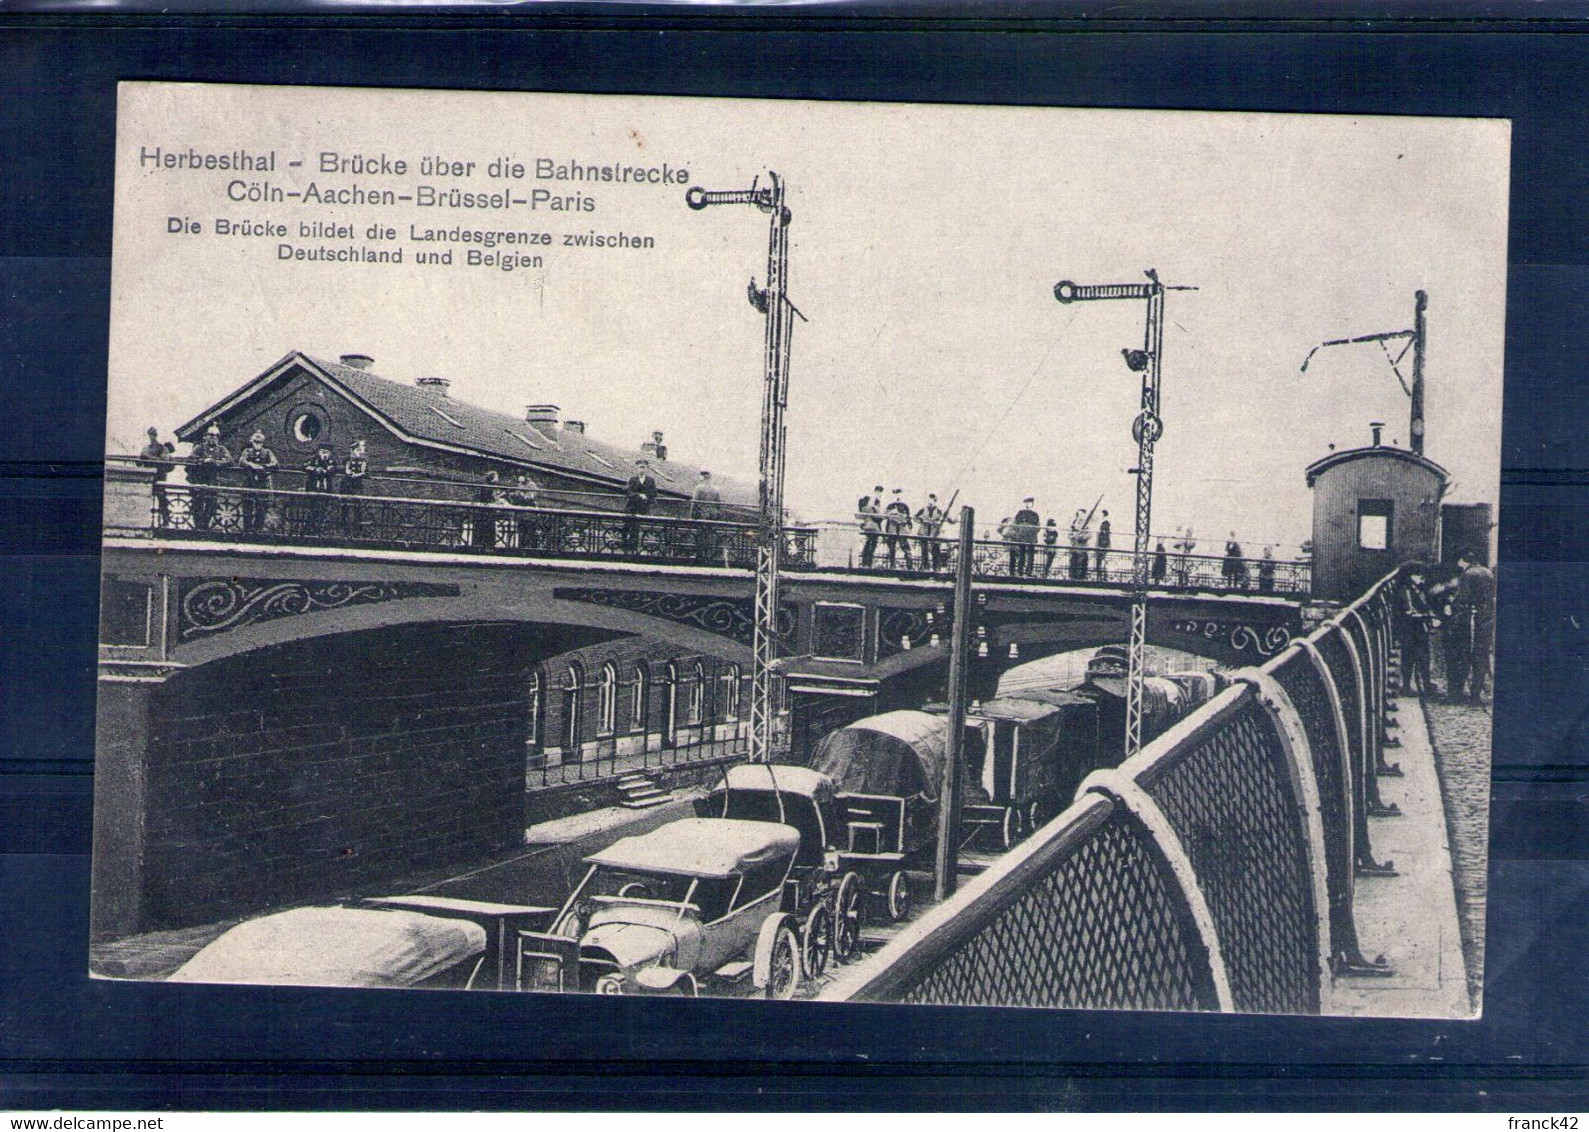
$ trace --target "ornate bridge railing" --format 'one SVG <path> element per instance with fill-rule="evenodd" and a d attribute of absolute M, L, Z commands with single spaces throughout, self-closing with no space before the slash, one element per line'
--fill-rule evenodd
<path fill-rule="evenodd" d="M 1136 556 L 1133 550 L 979 540 L 974 543 L 973 575 L 980 579 L 1076 583 L 1125 589 L 1134 585 Z M 1282 595 L 1307 595 L 1311 587 L 1311 562 L 1169 553 L 1161 556 L 1151 552 L 1145 556 L 1151 588 Z M 858 553 L 847 569 L 865 572 L 914 575 L 953 574 L 958 560 L 958 546 L 950 539 L 926 539 L 910 535 L 879 535 L 870 550 L 863 534 Z"/>
<path fill-rule="evenodd" d="M 951 1004 L 1312 1013 L 1326 1009 L 1337 978 L 1390 973 L 1382 961 L 1365 961 L 1356 935 L 1352 898 L 1357 877 L 1390 870 L 1373 859 L 1368 838 L 1382 764 L 1393 576 L 1264 666 L 1235 673 L 1227 689 L 1121 766 L 1090 775 L 1070 808 L 826 990 L 823 999 Z"/>
<path fill-rule="evenodd" d="M 240 487 L 155 483 L 149 530 L 163 537 L 300 545 L 441 551 L 512 556 L 626 560 L 754 569 L 758 528 L 750 524 L 652 515 L 633 516 L 617 512 L 543 508 L 503 502 L 475 502 Z M 785 528 L 785 562 L 792 568 L 815 565 L 815 531 L 803 528 Z"/>

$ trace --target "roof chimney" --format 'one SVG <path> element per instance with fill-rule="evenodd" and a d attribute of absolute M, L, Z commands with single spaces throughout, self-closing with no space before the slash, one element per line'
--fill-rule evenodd
<path fill-rule="evenodd" d="M 369 355 L 354 353 L 340 355 L 341 364 L 348 367 L 361 370 L 368 370 L 373 364 L 374 359 Z"/>
<path fill-rule="evenodd" d="M 552 404 L 533 404 L 526 407 L 525 420 L 539 431 L 548 434 L 557 428 L 559 419 L 559 406 Z"/>
<path fill-rule="evenodd" d="M 1372 435 L 1372 447 L 1381 447 L 1381 438 L 1382 430 L 1385 426 L 1384 422 L 1374 421 L 1370 423 Z"/>
<path fill-rule="evenodd" d="M 585 433 L 585 422 L 571 419 L 563 422 L 563 429 L 565 432 L 581 434 Z"/>
<path fill-rule="evenodd" d="M 434 376 L 416 378 L 416 386 L 435 392 L 444 397 L 448 396 L 448 390 L 450 386 L 450 379 Z"/>

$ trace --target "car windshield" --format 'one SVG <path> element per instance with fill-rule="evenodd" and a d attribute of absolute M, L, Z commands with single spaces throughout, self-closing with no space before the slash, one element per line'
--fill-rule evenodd
<path fill-rule="evenodd" d="M 677 903 L 683 902 L 688 894 L 693 877 L 601 866 L 596 869 L 587 882 L 583 895 L 588 898 L 604 897 Z"/>

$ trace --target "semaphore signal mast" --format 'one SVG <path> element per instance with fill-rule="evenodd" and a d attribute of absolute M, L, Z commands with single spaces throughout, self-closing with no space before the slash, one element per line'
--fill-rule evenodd
<path fill-rule="evenodd" d="M 1187 286 L 1165 287 L 1154 270 L 1148 269 L 1148 283 L 1083 286 L 1065 279 L 1054 286 L 1054 296 L 1061 303 L 1117 299 L 1147 300 L 1144 348 L 1122 350 L 1128 368 L 1142 375 L 1140 407 L 1131 429 L 1139 448 L 1138 464 L 1132 471 L 1137 477 L 1125 746 L 1126 758 L 1137 754 L 1141 746 L 1146 606 L 1150 578 L 1149 565 L 1154 446 L 1164 430 L 1160 410 L 1161 360 L 1165 290 L 1196 290 Z"/>
<path fill-rule="evenodd" d="M 772 700 L 773 665 L 777 655 L 780 570 L 783 547 L 783 504 L 785 435 L 783 417 L 787 402 L 791 337 L 794 317 L 805 318 L 787 299 L 788 229 L 792 214 L 784 204 L 785 185 L 776 173 L 769 173 L 770 186 L 730 191 L 707 191 L 695 185 L 686 192 L 686 204 L 697 211 L 718 204 L 750 204 L 770 216 L 765 288 L 758 288 L 753 277 L 747 290 L 750 303 L 765 316 L 763 395 L 759 465 L 759 520 L 755 589 L 751 713 L 750 762 L 771 762 L 774 707 Z"/>

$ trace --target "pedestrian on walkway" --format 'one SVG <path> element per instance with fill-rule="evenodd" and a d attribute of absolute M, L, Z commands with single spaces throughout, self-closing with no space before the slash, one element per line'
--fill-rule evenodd
<path fill-rule="evenodd" d="M 169 526 L 169 500 L 163 486 L 174 465 L 172 458 L 175 451 L 174 443 L 160 441 L 158 429 L 152 426 L 147 431 L 148 441 L 141 451 L 139 458 L 140 464 L 153 469 L 152 489 L 156 500 L 158 526 L 163 529 Z"/>
<path fill-rule="evenodd" d="M 696 533 L 697 559 L 703 565 L 712 564 L 716 556 L 717 546 L 717 530 L 712 524 L 720 518 L 721 494 L 712 481 L 710 470 L 702 469 L 699 474 L 699 481 L 691 495 L 690 518 L 699 522 Z"/>
<path fill-rule="evenodd" d="M 1458 618 L 1466 617 L 1468 621 L 1468 698 L 1475 704 L 1482 704 L 1490 672 L 1491 654 L 1495 624 L 1495 575 L 1478 561 L 1475 554 L 1465 553 L 1457 560 L 1463 571 L 1458 578 L 1455 603 Z"/>
<path fill-rule="evenodd" d="M 1157 540 L 1151 566 L 1152 581 L 1156 584 L 1161 585 L 1166 581 L 1168 570 L 1168 553 L 1162 538 Z"/>
<path fill-rule="evenodd" d="M 919 542 L 919 557 L 924 569 L 939 571 L 945 568 L 947 561 L 947 548 L 941 537 L 943 527 L 947 519 L 947 513 L 938 503 L 938 498 L 935 493 L 929 493 L 926 504 L 915 515 L 916 531 Z"/>
<path fill-rule="evenodd" d="M 540 517 L 534 510 L 538 505 L 539 485 L 525 473 L 519 473 L 507 497 L 513 507 L 520 509 L 517 518 L 517 546 L 521 549 L 536 549 L 538 544 Z"/>
<path fill-rule="evenodd" d="M 1078 509 L 1070 526 L 1069 576 L 1071 580 L 1081 581 L 1086 579 L 1088 570 L 1090 534 L 1088 517 L 1084 510 Z"/>
<path fill-rule="evenodd" d="M 1018 576 L 1018 569 L 1021 558 L 1021 552 L 1016 524 L 1012 516 L 1006 516 L 1001 520 L 996 529 L 996 534 L 1007 545 L 1008 569 L 1010 576 Z"/>
<path fill-rule="evenodd" d="M 886 547 L 890 571 L 896 568 L 896 555 L 899 550 L 903 550 L 905 570 L 912 570 L 913 566 L 909 535 L 913 525 L 910 506 L 904 501 L 902 489 L 896 487 L 892 492 L 892 498 L 884 509 L 883 516 Z"/>
<path fill-rule="evenodd" d="M 1258 588 L 1261 593 L 1274 593 L 1276 564 L 1273 555 L 1273 548 L 1266 546 L 1258 566 Z"/>
<path fill-rule="evenodd" d="M 1104 510 L 1101 514 L 1101 520 L 1098 528 L 1096 542 L 1096 562 L 1095 575 L 1099 581 L 1108 581 L 1108 576 L 1106 570 L 1109 553 L 1112 543 L 1112 527 L 1108 511 Z"/>
<path fill-rule="evenodd" d="M 273 474 L 279 465 L 277 458 L 271 449 L 266 445 L 264 432 L 256 430 L 251 436 L 249 445 L 242 450 L 237 465 L 245 471 L 245 486 L 251 490 L 243 496 L 243 530 L 255 533 L 263 529 L 273 503 L 273 497 L 270 493 L 273 486 Z"/>
<path fill-rule="evenodd" d="M 1178 583 L 1182 588 L 1190 585 L 1192 566 L 1192 554 L 1197 545 L 1192 527 L 1189 525 L 1183 529 L 1177 527 L 1177 532 L 1181 537 L 1174 545 L 1177 555 L 1177 571 Z"/>
<path fill-rule="evenodd" d="M 1012 564 L 1012 574 L 1019 576 L 1031 576 L 1035 571 L 1035 549 L 1042 521 L 1035 507 L 1035 497 L 1026 497 L 1014 517 L 1014 527 L 1017 543 L 1018 561 Z"/>
<path fill-rule="evenodd" d="M 306 501 L 306 525 L 310 534 L 317 535 L 323 530 L 330 504 L 326 497 L 332 493 L 336 466 L 332 449 L 326 445 L 320 445 L 304 467 L 305 491 L 313 497 Z"/>
<path fill-rule="evenodd" d="M 1247 569 L 1242 549 L 1236 538 L 1236 533 L 1231 530 L 1229 539 L 1226 544 L 1222 568 L 1223 577 L 1227 588 L 1243 590 L 1247 589 Z"/>
<path fill-rule="evenodd" d="M 1402 663 L 1402 692 L 1424 695 L 1431 691 L 1429 669 L 1430 658 L 1429 625 L 1433 617 L 1429 597 L 1425 589 L 1425 570 L 1414 563 L 1406 574 L 1397 590 L 1394 609 L 1394 633 L 1400 647 Z"/>
<path fill-rule="evenodd" d="M 1042 541 L 1044 548 L 1042 562 L 1042 575 L 1045 579 L 1050 577 L 1053 564 L 1057 554 L 1057 547 L 1059 532 L 1056 518 L 1050 517 L 1046 521 L 1042 531 Z"/>
<path fill-rule="evenodd" d="M 635 471 L 625 484 L 625 505 L 626 519 L 624 525 L 623 542 L 625 553 L 636 554 L 640 547 L 640 517 L 649 514 L 657 494 L 657 482 L 650 470 L 650 462 L 643 458 L 635 460 Z"/>
<path fill-rule="evenodd" d="M 191 503 L 194 530 L 208 530 L 214 526 L 217 512 L 218 494 L 215 489 L 220 483 L 221 469 L 232 466 L 232 455 L 222 442 L 219 426 L 212 423 L 206 430 L 205 435 L 190 455 L 187 479 L 192 488 Z"/>
<path fill-rule="evenodd" d="M 856 518 L 862 537 L 860 560 L 861 569 L 869 569 L 873 567 L 878 541 L 882 531 L 882 499 L 883 487 L 879 485 L 874 487 L 871 495 L 864 495 L 858 500 Z"/>
<path fill-rule="evenodd" d="M 366 442 L 362 439 L 355 439 L 343 464 L 340 493 L 344 497 L 341 506 L 341 525 L 347 533 L 355 535 L 361 533 L 364 522 L 364 509 L 360 499 L 365 493 L 365 483 L 369 470 Z"/>

